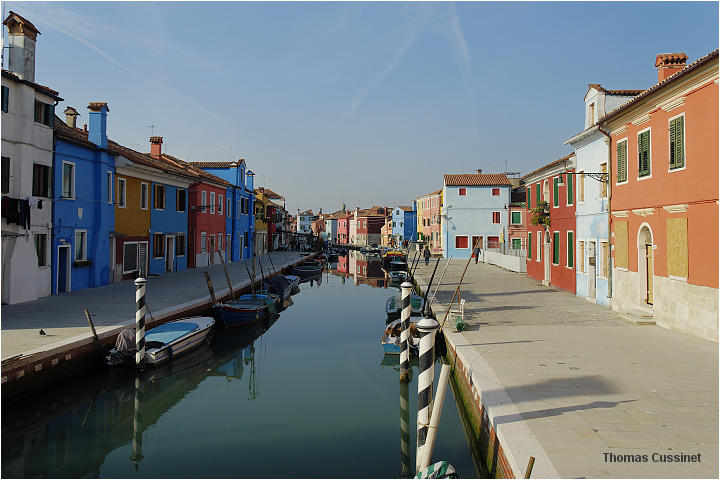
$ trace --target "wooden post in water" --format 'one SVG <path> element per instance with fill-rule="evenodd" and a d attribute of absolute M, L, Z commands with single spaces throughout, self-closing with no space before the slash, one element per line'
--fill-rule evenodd
<path fill-rule="evenodd" d="M 222 252 L 218 249 L 218 255 L 220 256 L 224 272 L 229 288 L 232 299 L 236 298 L 235 297 L 233 289 L 226 266 L 225 260 L 224 260 Z"/>
<path fill-rule="evenodd" d="M 417 325 L 420 337 L 419 356 L 417 431 L 416 472 L 420 472 L 420 467 L 422 460 L 422 455 L 426 442 L 428 431 L 430 413 L 432 410 L 432 400 L 434 377 L 434 353 L 435 333 L 438 327 L 438 322 L 430 318 L 424 318 L 419 321 Z"/>
<path fill-rule="evenodd" d="M 531 456 L 529 459 L 524 478 L 526 479 L 530 479 L 531 478 L 531 474 L 534 464 L 535 458 Z"/>
<path fill-rule="evenodd" d="M 84 313 L 89 324 L 93 337 L 95 341 L 99 341 L 93 322 L 92 322 L 90 313 L 88 309 L 84 309 Z"/>
<path fill-rule="evenodd" d="M 144 399 L 144 387 L 139 376 L 136 376 L 134 380 L 135 393 L 134 404 L 133 429 L 132 452 L 130 459 L 133 463 L 136 471 L 138 471 L 139 463 L 143 458 L 142 451 L 142 439 L 143 427 L 142 406 Z"/>
<path fill-rule="evenodd" d="M 215 294 L 212 282 L 209 275 L 208 271 L 203 271 L 203 275 L 204 275 L 209 292 L 211 299 L 213 305 L 217 304 L 217 300 Z"/>

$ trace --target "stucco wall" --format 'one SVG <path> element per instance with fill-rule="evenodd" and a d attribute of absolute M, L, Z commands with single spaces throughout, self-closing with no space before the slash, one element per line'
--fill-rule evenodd
<path fill-rule="evenodd" d="M 514 272 L 526 273 L 526 260 L 524 256 L 516 256 L 506 255 L 490 250 L 482 250 L 479 255 L 479 261 L 501 267 Z"/>

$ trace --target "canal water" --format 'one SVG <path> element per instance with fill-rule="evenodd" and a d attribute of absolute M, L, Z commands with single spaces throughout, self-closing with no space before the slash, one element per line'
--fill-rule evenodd
<path fill-rule="evenodd" d="M 401 450 L 401 389 L 397 356 L 385 356 L 379 340 L 385 327 L 385 301 L 399 290 L 389 285 L 378 260 L 352 251 L 318 280 L 301 284 L 301 291 L 292 297 L 294 303 L 270 321 L 242 329 L 217 329 L 210 344 L 157 369 L 148 369 L 138 376 L 126 370 L 98 370 L 43 393 L 32 400 L 2 407 L 2 477 L 209 478 L 386 478 L 409 477 L 414 473 L 416 432 L 417 366 L 415 362 L 408 390 L 410 455 L 403 457 Z M 481 474 L 472 457 L 452 390 L 448 388 L 433 459 L 449 461 L 461 477 L 477 477 Z"/>

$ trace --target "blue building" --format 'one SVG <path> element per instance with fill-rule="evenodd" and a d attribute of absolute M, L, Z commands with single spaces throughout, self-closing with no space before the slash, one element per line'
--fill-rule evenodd
<path fill-rule="evenodd" d="M 392 235 L 396 242 L 401 243 L 405 240 L 412 241 L 417 241 L 417 214 L 415 201 L 413 201 L 412 207 L 404 206 L 397 206 L 392 213 Z"/>
<path fill-rule="evenodd" d="M 255 227 L 254 208 L 254 175 L 252 171 L 248 170 L 244 158 L 236 162 L 192 162 L 193 165 L 218 177 L 229 182 L 232 186 L 227 188 L 225 204 L 226 212 L 226 255 L 231 261 L 235 261 L 251 257 L 253 250 L 252 240 Z"/>
<path fill-rule="evenodd" d="M 470 255 L 473 245 L 477 244 L 481 249 L 490 248 L 498 248 L 505 238 L 508 219 L 511 185 L 505 174 L 479 174 L 468 174 L 444 175 L 443 196 L 443 209 L 441 213 L 441 235 L 443 256 L 461 257 L 466 258 Z"/>
<path fill-rule="evenodd" d="M 97 102 L 89 104 L 89 128 L 87 132 L 65 124 L 59 118 L 55 118 L 54 129 L 56 136 L 55 144 L 53 186 L 52 285 L 53 294 L 106 285 L 110 282 L 110 267 L 111 235 L 114 229 L 114 201 L 112 185 L 115 168 L 115 159 L 108 150 L 107 127 L 107 114 L 109 110 L 106 103 Z"/>

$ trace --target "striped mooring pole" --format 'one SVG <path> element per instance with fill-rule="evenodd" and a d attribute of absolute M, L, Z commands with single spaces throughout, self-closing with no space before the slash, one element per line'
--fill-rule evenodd
<path fill-rule="evenodd" d="M 143 368 L 144 364 L 145 348 L 145 317 L 146 313 L 145 294 L 146 278 L 140 277 L 135 280 L 136 290 L 136 368 Z"/>
<path fill-rule="evenodd" d="M 411 300 L 412 284 L 406 281 L 401 284 L 401 311 L 400 360 L 400 380 L 405 382 L 409 380 L 410 332 L 410 319 L 412 311 Z"/>
<path fill-rule="evenodd" d="M 439 326 L 438 322 L 431 318 L 422 318 L 417 325 L 420 337 L 419 356 L 418 395 L 417 430 L 416 471 L 420 469 L 423 448 L 426 442 L 430 415 L 432 408 L 432 400 L 434 377 L 434 353 L 435 333 Z"/>
<path fill-rule="evenodd" d="M 143 459 L 142 450 L 142 437 L 143 431 L 142 424 L 143 420 L 142 413 L 142 407 L 144 400 L 144 386 L 139 376 L 135 376 L 135 387 L 134 409 L 133 428 L 133 432 L 132 453 L 129 459 L 134 463 L 135 469 L 137 472 L 139 462 Z"/>
<path fill-rule="evenodd" d="M 401 443 L 401 478 L 408 478 L 412 477 L 410 467 L 410 443 L 409 420 L 410 416 L 409 407 L 409 382 L 400 382 L 400 397 Z"/>

